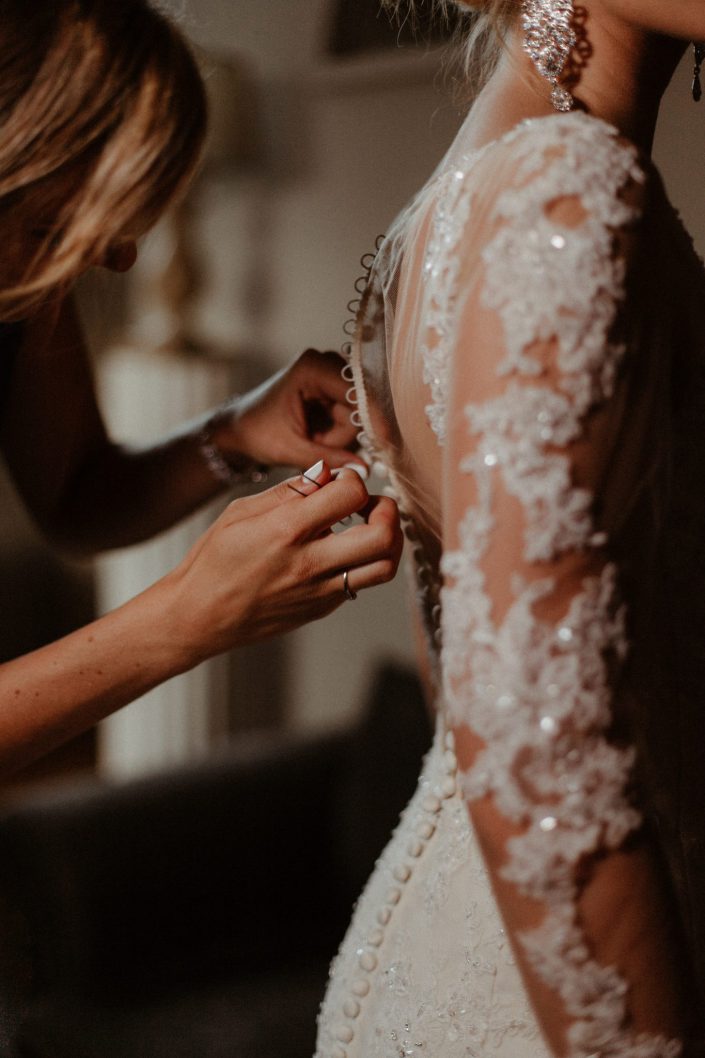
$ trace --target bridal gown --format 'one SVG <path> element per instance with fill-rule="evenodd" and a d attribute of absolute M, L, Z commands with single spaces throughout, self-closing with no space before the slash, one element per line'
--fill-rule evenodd
<path fill-rule="evenodd" d="M 651 163 L 603 121 L 575 112 L 530 120 L 480 150 L 470 151 L 464 126 L 439 169 L 386 235 L 364 280 L 348 372 L 363 445 L 381 468 L 403 512 L 413 552 L 419 603 L 436 691 L 437 732 L 414 795 L 361 897 L 332 970 L 320 1015 L 316 1058 L 546 1058 L 553 1054 L 540 1028 L 539 1007 L 560 1009 L 570 1058 L 671 1058 L 681 1052 L 680 1042 L 629 1028 L 630 974 L 643 971 L 659 990 L 679 977 L 691 1015 L 705 1007 L 705 287 L 702 267 Z M 612 962 L 600 962 L 578 904 L 585 880 L 599 864 L 610 867 L 617 892 L 627 859 L 620 851 L 644 848 L 661 887 L 627 883 L 629 910 L 647 934 L 672 937 L 646 969 L 620 947 L 617 920 Z M 474 811 L 490 803 L 500 825 L 481 834 Z"/>

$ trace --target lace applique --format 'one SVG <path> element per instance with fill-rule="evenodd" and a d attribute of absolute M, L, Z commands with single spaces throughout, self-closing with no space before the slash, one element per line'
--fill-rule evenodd
<path fill-rule="evenodd" d="M 540 1031 L 519 981 L 513 954 L 491 895 L 491 889 L 462 796 L 445 784 L 457 767 L 450 734 L 443 743 L 439 734 L 425 765 L 418 788 L 357 907 L 351 928 L 332 969 L 332 984 L 321 1016 L 317 1058 L 468 1058 L 469 1054 L 546 1058 Z M 360 960 L 373 951 L 375 967 L 360 973 Z M 412 873 L 400 871 L 410 854 L 415 863 Z M 428 848 L 418 855 L 418 838 L 428 842 Z"/>
<path fill-rule="evenodd" d="M 448 829 L 448 835 L 445 841 L 437 846 L 433 863 L 423 884 L 423 907 L 430 923 L 442 912 L 448 901 L 448 896 L 452 878 L 462 868 L 466 869 L 470 858 L 467 839 L 467 822 L 464 816 L 467 810 L 461 799 L 449 809 L 453 814 L 452 824 Z M 473 926 L 473 911 L 466 911 L 469 931 Z M 480 866 L 475 868 L 483 873 L 483 880 L 487 885 L 487 880 L 484 876 L 484 867 Z"/>
<path fill-rule="evenodd" d="M 633 150 L 620 144 L 608 130 L 596 138 L 594 121 L 574 114 L 546 124 L 547 135 L 520 145 L 514 185 L 499 196 L 495 209 L 500 228 L 483 253 L 486 275 L 483 303 L 497 311 L 503 324 L 506 353 L 496 372 L 509 380 L 501 396 L 466 408 L 467 421 L 476 446 L 460 467 L 475 477 L 478 498 L 459 526 L 459 546 L 443 558 L 444 691 L 451 721 L 470 726 L 485 744 L 461 782 L 470 801 L 491 793 L 501 813 L 526 829 L 509 841 L 503 876 L 547 909 L 541 925 L 519 937 L 536 975 L 559 995 L 572 1022 L 567 1037 L 572 1058 L 599 1053 L 600 1058 L 675 1058 L 681 1045 L 660 1037 L 634 1036 L 625 1028 L 627 984 L 615 968 L 599 965 L 590 952 L 577 916 L 577 864 L 592 853 L 619 848 L 642 819 L 627 796 L 634 751 L 616 746 L 606 738 L 612 721 L 610 679 L 628 651 L 614 565 L 606 562 L 599 575 L 585 577 L 575 591 L 565 616 L 556 623 L 537 618 L 535 604 L 556 589 L 552 576 L 528 583 L 516 573 L 511 584 L 513 601 L 497 625 L 482 564 L 494 526 L 493 497 L 498 474 L 506 491 L 520 501 L 524 517 L 524 556 L 527 562 L 550 561 L 570 551 L 584 552 L 607 541 L 592 526 L 590 492 L 573 486 L 569 454 L 560 450 L 581 436 L 587 411 L 610 396 L 623 349 L 610 338 L 624 292 L 624 263 L 615 257 L 615 231 L 636 217 L 619 196 L 630 180 L 644 181 Z M 576 227 L 563 226 L 550 216 L 549 204 L 574 196 L 585 213 Z M 543 341 L 555 347 L 556 379 L 549 387 L 534 347 Z"/>
<path fill-rule="evenodd" d="M 547 454 L 546 446 L 565 446 L 580 435 L 580 421 L 570 399 L 559 393 L 536 386 L 526 387 L 512 379 L 503 395 L 483 405 L 470 406 L 466 411 L 472 433 L 479 436 L 478 450 L 461 464 L 461 470 L 481 473 L 483 468 L 501 467 L 505 488 L 522 502 L 527 523 L 526 540 L 526 557 L 530 560 L 549 560 L 559 551 L 581 546 L 587 538 L 591 526 L 590 509 L 592 498 L 587 490 L 575 488 L 572 484 L 569 462 L 559 453 Z"/>
<path fill-rule="evenodd" d="M 499 311 L 504 327 L 506 356 L 497 369 L 499 374 L 539 375 L 542 367 L 529 351 L 534 342 L 557 340 L 559 386 L 573 398 L 577 413 L 584 414 L 595 401 L 611 395 L 615 370 L 624 348 L 609 341 L 617 303 L 623 293 L 624 262 L 613 255 L 614 231 L 634 219 L 634 210 L 619 198 L 619 191 L 630 181 L 644 183 L 644 174 L 636 160 L 635 152 L 604 136 L 599 142 L 589 126 L 579 136 L 574 117 L 554 121 L 554 143 L 542 137 L 542 146 L 523 155 L 514 173 L 517 184 L 500 195 L 496 208 L 497 216 L 506 222 L 483 253 L 486 271 L 484 304 Z M 572 199 L 581 204 L 584 212 L 579 228 L 564 225 L 551 216 L 550 204 Z M 546 146 L 562 149 L 558 181 L 555 166 L 546 165 Z M 566 291 L 566 276 L 570 276 L 570 291 Z"/>
<path fill-rule="evenodd" d="M 426 328 L 421 343 L 424 382 L 431 388 L 431 402 L 424 408 L 429 422 L 441 445 L 445 442 L 448 377 L 453 339 L 456 332 L 454 313 L 461 260 L 456 248 L 470 216 L 471 201 L 466 193 L 465 168 L 455 168 L 443 176 L 439 189 L 439 199 L 434 213 L 431 233 L 424 260 L 423 271 L 428 283 L 425 317 Z"/>
<path fill-rule="evenodd" d="M 557 305 L 566 273 L 578 278 L 593 272 L 609 251 L 612 235 L 605 225 L 591 219 L 590 209 L 599 205 L 611 211 L 611 225 L 618 226 L 629 220 L 630 208 L 610 195 L 610 184 L 600 179 L 604 152 L 593 152 L 595 121 L 578 113 L 544 123 L 546 130 L 553 138 L 553 145 L 570 145 L 571 155 L 562 171 L 561 195 L 581 197 L 588 211 L 583 240 L 569 240 L 543 209 L 552 196 L 540 198 L 541 192 L 550 188 L 553 172 L 535 175 L 545 160 L 544 147 L 524 156 L 516 177 L 531 181 L 537 197 L 532 204 L 513 187 L 500 200 L 498 211 L 512 223 L 504 228 L 492 247 L 505 272 L 497 287 L 507 334 L 507 357 L 499 371 L 509 373 L 517 357 L 525 374 L 537 374 L 540 368 L 530 356 L 525 356 L 527 330 L 533 330 L 532 340 L 552 334 L 562 306 Z M 483 154 L 496 147 L 510 144 L 537 123 L 528 120 L 499 140 L 466 156 L 440 179 L 432 226 L 423 266 L 428 288 L 424 311 L 426 329 L 421 346 L 424 382 L 431 388 L 431 401 L 424 410 L 441 446 L 445 443 L 447 396 L 452 347 L 457 330 L 458 276 L 462 260 L 458 248 L 471 216 L 472 200 L 466 177 Z M 603 300 L 590 306 L 591 335 L 582 334 L 583 316 L 561 319 L 564 359 L 559 366 L 570 370 L 570 361 L 577 348 L 583 361 L 591 348 L 606 375 L 612 374 L 619 347 L 614 347 L 612 358 L 605 356 L 605 344 L 600 342 L 605 317 L 614 311 L 609 289 L 605 289 Z M 618 165 L 611 184 L 619 188 L 629 179 L 644 180 L 634 154 L 612 142 L 611 152 Z M 612 294 L 621 283 L 620 262 L 613 261 Z M 545 252 L 546 244 L 555 252 L 549 256 Z M 539 304 L 542 310 L 540 322 L 536 315 Z M 576 135 L 583 121 L 582 136 Z M 575 380 L 584 384 L 584 375 Z M 584 195 L 586 185 L 593 190 Z"/>

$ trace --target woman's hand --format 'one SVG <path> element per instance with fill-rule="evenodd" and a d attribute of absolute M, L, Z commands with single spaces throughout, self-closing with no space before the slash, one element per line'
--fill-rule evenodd
<path fill-rule="evenodd" d="M 227 649 L 288 631 L 331 612 L 345 601 L 343 571 L 349 570 L 349 586 L 352 592 L 391 580 L 396 572 L 403 547 L 397 507 L 388 498 L 370 497 L 358 473 L 344 468 L 334 479 L 326 464 L 312 468 L 317 480 L 302 475 L 260 494 L 233 501 L 160 586 L 169 590 L 168 610 L 174 620 L 174 634 L 184 647 L 186 667 Z M 357 511 L 365 516 L 366 522 L 335 534 L 330 527 Z"/>
<path fill-rule="evenodd" d="M 170 435 L 146 446 L 123 445 L 109 437 L 98 406 L 90 363 L 74 308 L 71 301 L 48 308 L 24 328 L 23 344 L 16 358 L 0 424 L 0 447 L 17 489 L 39 527 L 59 546 L 81 554 L 130 545 L 160 533 L 215 496 L 224 486 L 203 458 L 203 430 L 235 472 L 260 464 L 306 467 L 323 458 L 333 467 L 361 460 L 351 452 L 356 437 L 346 400 L 347 384 L 340 375 L 343 360 L 336 354 L 307 351 L 293 364 L 220 412 L 185 424 Z"/>
<path fill-rule="evenodd" d="M 205 533 L 175 570 L 128 602 L 62 639 L 0 666 L 0 773 L 21 767 L 176 674 L 223 650 L 287 631 L 330 612 L 345 601 L 343 574 L 348 569 L 351 592 L 390 580 L 397 570 L 402 544 L 397 508 L 390 499 L 369 497 L 362 479 L 353 470 L 343 470 L 336 479 L 322 462 L 306 477 L 295 478 L 259 495 L 235 500 Z M 354 511 L 363 513 L 367 521 L 337 534 L 329 528 Z"/>
<path fill-rule="evenodd" d="M 355 443 L 356 429 L 350 422 L 351 409 L 345 398 L 349 385 L 340 375 L 344 362 L 339 354 L 308 349 L 291 365 L 273 376 L 252 392 L 238 398 L 214 421 L 211 436 L 218 448 L 235 463 L 242 456 L 256 464 L 304 467 L 323 457 L 334 468 L 352 460 L 351 451 Z"/>

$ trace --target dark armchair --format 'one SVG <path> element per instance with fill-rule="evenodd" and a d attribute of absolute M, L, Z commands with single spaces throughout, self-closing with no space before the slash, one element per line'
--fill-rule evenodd
<path fill-rule="evenodd" d="M 123 785 L 80 784 L 49 796 L 43 793 L 4 809 L 0 817 L 0 911 L 3 937 L 0 958 L 0 1055 L 8 1058 L 309 1058 L 313 1052 L 316 1013 L 325 984 L 328 965 L 345 929 L 352 904 L 415 785 L 420 759 L 429 742 L 429 727 L 416 678 L 392 667 L 380 672 L 363 722 L 351 732 L 308 740 L 277 739 L 238 748 L 217 762 Z"/>

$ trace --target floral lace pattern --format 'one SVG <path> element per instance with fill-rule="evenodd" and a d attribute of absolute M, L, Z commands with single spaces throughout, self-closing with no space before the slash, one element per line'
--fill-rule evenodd
<path fill-rule="evenodd" d="M 521 985 L 510 945 L 495 908 L 482 858 L 473 835 L 463 798 L 448 776 L 455 765 L 454 754 L 440 727 L 415 793 L 356 908 L 348 933 L 331 969 L 330 984 L 319 1020 L 319 1037 L 315 1058 L 481 1058 L 516 1058 L 518 1044 L 523 1058 L 547 1058 L 540 1033 Z M 427 846 L 419 853 L 419 842 Z"/>
<path fill-rule="evenodd" d="M 482 152 L 455 150 L 395 229 L 395 248 L 387 244 L 366 284 L 380 296 L 364 301 L 348 372 L 366 451 L 387 464 L 388 480 L 405 512 L 416 570 L 427 594 L 443 604 L 426 606 L 428 629 L 443 673 L 437 735 L 417 790 L 356 907 L 350 928 L 332 967 L 330 985 L 321 1011 L 316 1058 L 541 1058 L 550 1056 L 505 930 L 466 804 L 488 793 L 518 832 L 508 843 L 503 878 L 546 908 L 541 924 L 512 938 L 536 977 L 553 990 L 569 1017 L 569 1058 L 677 1058 L 679 1042 L 630 1032 L 627 1017 L 628 981 L 594 957 L 576 912 L 578 863 L 620 847 L 642 824 L 630 794 L 635 751 L 608 738 L 613 719 L 613 686 L 630 654 L 616 565 L 607 559 L 610 541 L 595 520 L 593 494 L 573 481 L 572 449 L 583 440 L 590 415 L 612 397 L 625 359 L 618 328 L 627 275 L 618 235 L 639 217 L 624 191 L 645 180 L 635 152 L 602 122 L 576 112 L 526 123 Z M 452 369 L 464 301 L 463 240 L 483 211 L 483 183 L 474 173 L 480 159 L 501 146 L 511 148 L 506 189 L 489 188 L 491 236 L 478 251 L 482 308 L 496 317 L 503 341 L 490 397 L 470 400 L 453 427 L 468 432 L 458 477 L 472 479 L 475 495 L 441 564 L 445 587 L 414 525 L 414 502 L 383 439 L 371 426 L 375 414 L 394 414 L 394 391 L 384 373 L 396 350 L 385 347 L 385 325 L 402 313 L 389 277 L 419 234 L 426 239 L 416 348 L 429 402 L 424 411 L 440 446 L 456 443 L 447 435 Z M 495 616 L 485 559 L 498 524 L 495 502 L 501 491 L 519 511 L 522 564 L 546 563 L 548 572 L 537 579 L 523 568 L 511 577 L 509 604 L 500 619 Z M 549 565 L 573 555 L 584 560 L 589 573 L 577 579 L 559 621 L 539 617 L 557 587 Z M 469 771 L 459 771 L 451 727 L 468 725 L 485 744 Z M 417 221 L 429 204 L 427 237 Z M 556 207 L 572 198 L 577 209 L 567 214 Z M 436 631 L 440 613 L 444 645 Z"/>
<path fill-rule="evenodd" d="M 570 444 L 582 436 L 587 412 L 611 397 L 622 348 L 610 341 L 623 293 L 624 264 L 615 254 L 615 232 L 636 217 L 619 195 L 629 181 L 644 180 L 633 151 L 608 135 L 596 140 L 572 118 L 551 122 L 551 135 L 519 152 L 515 186 L 500 195 L 496 207 L 499 230 L 482 254 L 487 272 L 482 301 L 502 318 L 506 354 L 496 372 L 509 380 L 500 396 L 465 409 L 470 433 L 476 444 L 460 468 L 475 477 L 478 498 L 459 526 L 459 547 L 443 558 L 444 692 L 451 721 L 471 727 L 485 746 L 461 781 L 470 802 L 490 793 L 503 816 L 523 827 L 508 843 L 504 877 L 546 908 L 542 925 L 519 936 L 536 975 L 560 997 L 571 1022 L 568 1035 L 571 1056 L 598 1053 L 606 1058 L 663 1058 L 680 1053 L 679 1044 L 661 1038 L 633 1037 L 625 1027 L 627 984 L 614 968 L 601 966 L 592 956 L 579 923 L 577 869 L 586 856 L 620 847 L 642 820 L 627 797 L 634 754 L 607 741 L 611 722 L 611 680 L 627 649 L 614 565 L 606 561 L 599 576 L 586 576 L 574 590 L 566 614 L 555 623 L 537 618 L 535 604 L 555 591 L 552 576 L 528 583 L 515 574 L 510 607 L 498 625 L 492 618 L 493 605 L 482 565 L 495 524 L 493 504 L 497 482 L 522 505 L 525 562 L 549 562 L 569 552 L 585 553 L 607 542 L 593 527 L 590 491 L 573 486 Z M 582 207 L 579 225 L 567 227 L 551 218 L 550 205 L 571 197 Z M 554 347 L 555 380 L 546 384 L 544 366 L 536 351 L 543 343 Z M 568 270 L 570 286 L 560 279 Z"/>
<path fill-rule="evenodd" d="M 434 212 L 433 224 L 423 266 L 424 275 L 428 281 L 428 294 L 425 310 L 426 331 L 422 340 L 423 377 L 431 392 L 431 401 L 425 409 L 429 422 L 441 445 L 445 443 L 447 395 L 452 346 L 456 329 L 455 315 L 460 258 L 457 252 L 458 243 L 470 214 L 471 204 L 465 180 L 466 168 L 457 167 L 442 177 L 437 206 Z"/>

